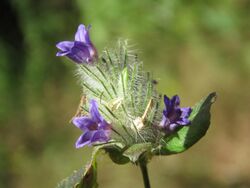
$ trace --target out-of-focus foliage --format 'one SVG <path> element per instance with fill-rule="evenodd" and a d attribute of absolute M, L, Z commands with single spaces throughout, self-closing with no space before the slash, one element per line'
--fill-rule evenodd
<path fill-rule="evenodd" d="M 222 187 L 250 187 L 249 139 L 249 125 L 250 63 L 250 3 L 246 0 L 175 1 L 161 0 L 129 1 L 111 0 L 102 1 L 92 0 L 80 0 L 76 1 L 58 0 L 45 1 L 39 0 L 2 0 L 0 7 L 0 107 L 0 187 L 18 187 L 22 188 L 31 187 L 54 187 L 59 181 L 84 164 L 91 155 L 88 148 L 78 150 L 74 149 L 74 142 L 80 132 L 68 123 L 77 108 L 81 93 L 74 76 L 74 67 L 72 63 L 61 58 L 55 58 L 56 49 L 55 45 L 57 41 L 73 39 L 74 33 L 79 23 L 92 24 L 91 37 L 100 52 L 104 47 L 114 44 L 119 37 L 129 39 L 145 64 L 146 69 L 153 72 L 158 84 L 159 90 L 170 95 L 179 94 L 183 100 L 183 106 L 193 106 L 195 102 L 210 91 L 218 91 L 218 100 L 212 111 L 212 121 L 210 130 L 206 137 L 198 144 L 187 152 L 180 155 L 159 158 L 151 162 L 149 168 L 153 187 Z M 127 165 L 121 166 L 115 165 L 107 158 L 100 158 L 99 173 L 99 181 L 100 187 L 127 187 L 131 185 L 142 188 L 142 183 L 139 171 L 132 166 Z"/>

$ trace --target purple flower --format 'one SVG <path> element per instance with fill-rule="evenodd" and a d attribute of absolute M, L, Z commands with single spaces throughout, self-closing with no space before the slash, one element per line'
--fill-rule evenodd
<path fill-rule="evenodd" d="M 160 126 L 166 133 L 170 133 L 174 131 L 177 128 L 181 126 L 187 125 L 191 122 L 188 119 L 192 111 L 193 110 L 189 107 L 180 108 L 180 99 L 178 95 L 173 96 L 172 99 L 168 98 L 165 94 L 164 97 L 165 108 L 163 111 L 163 115 L 161 123 L 160 121 Z"/>
<path fill-rule="evenodd" d="M 81 63 L 89 63 L 93 62 L 96 58 L 97 56 L 97 52 L 95 48 L 90 40 L 89 35 L 89 31 L 90 27 L 86 28 L 83 24 L 80 24 L 75 35 L 75 41 L 65 41 L 59 42 L 56 46 L 60 51 L 55 55 L 58 56 L 66 56 L 75 62 L 80 64 Z"/>
<path fill-rule="evenodd" d="M 76 142 L 76 148 L 78 148 L 82 147 L 86 145 L 90 145 L 101 142 L 108 142 L 110 139 L 111 129 L 111 125 L 105 121 L 105 120 L 100 114 L 98 110 L 98 105 L 96 101 L 91 99 L 90 104 L 90 116 L 92 117 L 85 116 L 77 117 L 73 118 L 73 123 L 76 127 L 80 128 L 83 132 L 83 133 L 78 139 Z"/>

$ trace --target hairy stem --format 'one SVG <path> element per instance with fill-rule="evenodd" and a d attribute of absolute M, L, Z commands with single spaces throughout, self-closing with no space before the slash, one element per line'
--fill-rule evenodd
<path fill-rule="evenodd" d="M 148 174 L 147 165 L 146 163 L 142 162 L 139 163 L 141 171 L 143 177 L 144 185 L 145 188 L 150 188 L 150 183 Z"/>

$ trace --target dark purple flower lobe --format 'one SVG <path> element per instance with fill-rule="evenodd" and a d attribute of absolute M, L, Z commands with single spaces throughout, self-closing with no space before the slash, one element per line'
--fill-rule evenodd
<path fill-rule="evenodd" d="M 193 110 L 189 107 L 180 108 L 180 99 L 178 95 L 173 96 L 170 100 L 165 94 L 164 97 L 165 108 L 163 111 L 163 115 L 162 120 L 159 125 L 161 129 L 163 129 L 166 133 L 170 133 L 177 129 L 178 127 L 187 125 L 191 122 L 190 121 L 188 118 L 190 115 L 192 111 Z"/>
<path fill-rule="evenodd" d="M 79 64 L 84 63 L 92 63 L 97 57 L 97 52 L 94 46 L 90 40 L 89 33 L 89 31 L 90 27 L 86 28 L 83 24 L 80 24 L 75 35 L 75 41 L 65 41 L 59 42 L 56 46 L 60 51 L 55 55 L 58 56 L 66 56 L 75 62 Z"/>
<path fill-rule="evenodd" d="M 98 105 L 96 101 L 91 99 L 90 104 L 90 117 L 86 116 L 77 117 L 73 118 L 73 124 L 77 127 L 83 131 L 83 133 L 78 139 L 76 143 L 76 148 L 78 148 L 82 147 L 86 145 L 92 145 L 96 143 L 103 142 L 108 142 L 110 139 L 111 129 L 111 125 L 108 123 L 106 121 L 100 114 L 98 110 Z"/>

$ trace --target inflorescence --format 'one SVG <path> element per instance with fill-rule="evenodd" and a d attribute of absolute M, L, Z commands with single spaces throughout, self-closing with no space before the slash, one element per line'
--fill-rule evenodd
<path fill-rule="evenodd" d="M 96 49 L 92 43 L 89 36 L 89 31 L 90 27 L 86 27 L 81 23 L 75 35 L 75 41 L 66 41 L 60 42 L 56 45 L 59 51 L 56 56 L 66 56 L 75 62 L 77 66 L 77 74 L 79 75 L 81 84 L 83 88 L 83 95 L 87 101 L 80 105 L 79 113 L 72 121 L 74 125 L 83 131 L 83 133 L 76 142 L 76 147 L 78 148 L 89 145 L 107 144 L 113 142 L 118 142 L 127 147 L 139 143 L 149 142 L 157 146 L 161 141 L 161 139 L 171 134 L 179 128 L 190 124 L 189 116 L 193 110 L 189 107 L 181 108 L 179 96 L 175 95 L 171 99 L 164 94 L 164 100 L 165 107 L 161 111 L 161 95 L 157 93 L 153 80 L 150 75 L 142 70 L 142 64 L 135 53 L 131 52 L 126 41 L 119 41 L 117 49 L 111 50 L 106 49 L 99 58 Z"/>

